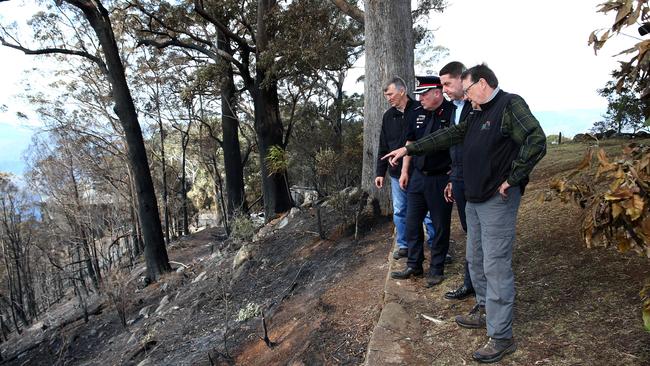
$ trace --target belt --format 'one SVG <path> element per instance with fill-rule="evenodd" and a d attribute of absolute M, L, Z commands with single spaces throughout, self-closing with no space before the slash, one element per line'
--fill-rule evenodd
<path fill-rule="evenodd" d="M 420 170 L 420 173 L 425 176 L 432 176 L 443 175 L 447 175 L 447 172 L 448 170 L 427 171 Z"/>

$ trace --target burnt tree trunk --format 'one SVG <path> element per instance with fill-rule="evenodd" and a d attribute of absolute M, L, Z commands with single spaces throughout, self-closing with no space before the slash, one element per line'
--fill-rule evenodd
<path fill-rule="evenodd" d="M 112 88 L 112 95 L 115 103 L 114 110 L 119 119 L 125 134 L 128 151 L 129 167 L 133 175 L 138 203 L 139 218 L 144 244 L 144 251 L 148 277 L 153 281 L 157 280 L 163 273 L 171 271 L 163 236 L 155 193 L 141 130 L 132 97 L 126 80 L 125 73 L 107 9 L 99 1 L 81 0 L 65 0 L 70 4 L 80 9 L 90 24 L 98 38 L 104 56 L 108 79 Z"/>
<path fill-rule="evenodd" d="M 214 168 L 214 179 L 213 187 L 214 193 L 217 198 L 218 202 L 217 207 L 220 207 L 222 222 L 228 236 L 231 232 L 230 225 L 223 193 L 223 183 L 216 162 L 214 158 L 212 163 Z M 219 217 L 219 215 L 216 216 Z"/>
<path fill-rule="evenodd" d="M 256 73 L 255 77 L 253 94 L 255 113 L 255 129 L 257 137 L 261 170 L 262 190 L 266 221 L 271 220 L 275 214 L 287 211 L 291 208 L 291 198 L 286 186 L 285 173 L 270 173 L 266 163 L 266 157 L 271 147 L 276 146 L 284 148 L 283 127 L 280 115 L 277 91 L 277 82 L 270 73 L 270 65 L 266 65 L 263 61 L 263 56 L 269 45 L 269 41 L 272 37 L 267 27 L 268 18 L 273 8 L 276 4 L 276 0 L 258 0 L 256 47 L 257 52 L 256 63 Z"/>
<path fill-rule="evenodd" d="M 181 134 L 181 197 L 182 195 L 181 210 L 182 218 L 183 222 L 180 228 L 183 232 L 178 235 L 189 235 L 189 224 L 187 188 L 186 160 L 187 156 L 187 148 L 189 144 L 190 137 L 189 132 L 191 128 L 193 116 L 191 106 L 188 106 L 188 111 L 189 121 L 186 130 L 178 129 Z"/>
<path fill-rule="evenodd" d="M 337 153 L 341 153 L 343 150 L 343 130 L 342 126 L 343 114 L 343 96 L 344 98 L 343 86 L 345 79 L 346 74 L 345 71 L 339 71 L 336 86 L 336 97 L 334 101 L 334 110 L 333 108 L 334 115 L 332 119 L 333 123 L 334 135 L 333 148 Z"/>
<path fill-rule="evenodd" d="M 156 95 L 156 104 L 157 116 L 160 133 L 161 146 L 160 150 L 161 158 L 161 167 L 162 193 L 163 211 L 164 233 L 165 243 L 168 245 L 170 241 L 169 226 L 169 216 L 168 193 L 167 187 L 166 166 L 166 160 L 164 144 L 165 142 L 165 132 L 162 119 L 160 112 L 160 99 L 158 95 Z"/>
<path fill-rule="evenodd" d="M 224 168 L 226 181 L 227 201 L 227 215 L 232 216 L 235 210 L 247 211 L 244 192 L 243 164 L 241 154 L 239 138 L 239 121 L 236 115 L 236 97 L 235 93 L 236 89 L 234 82 L 232 63 L 224 61 L 224 74 L 221 85 L 222 139 L 222 145 L 224 156 Z M 226 36 L 220 31 L 218 34 L 218 47 L 229 54 L 233 54 Z"/>

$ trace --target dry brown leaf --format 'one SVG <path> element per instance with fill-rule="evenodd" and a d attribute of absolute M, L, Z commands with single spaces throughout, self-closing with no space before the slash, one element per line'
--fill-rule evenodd
<path fill-rule="evenodd" d="M 626 22 L 626 18 L 629 17 L 632 12 L 632 0 L 623 0 L 620 7 L 619 7 L 615 22 L 612 28 L 613 29 L 615 30 L 623 26 Z"/>
<path fill-rule="evenodd" d="M 633 193 L 629 188 L 623 187 L 618 187 L 617 189 L 611 192 L 609 192 L 604 195 L 604 199 L 608 201 L 614 201 L 627 199 L 632 198 L 633 194 Z"/>
<path fill-rule="evenodd" d="M 566 189 L 566 180 L 564 179 L 557 179 L 559 180 L 555 180 L 550 184 L 550 188 L 558 191 L 559 192 L 564 192 Z"/>
<path fill-rule="evenodd" d="M 617 172 L 614 175 L 615 178 L 620 179 L 624 179 L 625 177 L 625 173 L 622 166 L 620 165 L 619 164 Z"/>
<path fill-rule="evenodd" d="M 617 203 L 612 203 L 612 216 L 615 220 L 623 211 L 623 208 Z"/>
<path fill-rule="evenodd" d="M 650 165 L 650 154 L 647 154 L 639 160 L 638 166 L 638 170 L 641 171 L 649 167 Z M 650 171 L 647 171 L 647 174 L 650 174 Z"/>
<path fill-rule="evenodd" d="M 586 152 L 582 160 L 576 169 L 577 171 L 582 170 L 591 166 L 591 162 L 593 158 L 593 149 L 589 148 Z"/>
<path fill-rule="evenodd" d="M 617 248 L 620 252 L 624 253 L 628 251 L 632 248 L 634 243 L 631 243 L 630 240 L 632 239 L 628 239 L 623 237 L 624 238 L 619 238 L 621 239 L 617 241 Z"/>
<path fill-rule="evenodd" d="M 629 207 L 626 208 L 626 214 L 632 221 L 636 221 L 640 217 L 643 212 L 644 202 L 640 196 L 635 194 L 632 200 L 628 200 L 625 202 L 630 202 Z"/>
<path fill-rule="evenodd" d="M 598 152 L 597 157 L 601 165 L 606 165 L 610 164 L 605 151 L 603 148 L 600 148 Z"/>
<path fill-rule="evenodd" d="M 599 162 L 599 166 L 598 170 L 596 174 L 596 178 L 598 178 L 602 173 L 607 172 L 616 168 L 616 164 L 610 163 L 607 157 L 605 150 L 602 148 L 600 148 L 597 154 L 597 157 Z"/>
<path fill-rule="evenodd" d="M 637 1 L 637 5 L 633 12 L 630 15 L 627 20 L 626 26 L 629 26 L 634 25 L 639 17 L 641 10 L 643 6 L 643 0 Z"/>
<path fill-rule="evenodd" d="M 598 12 L 608 13 L 609 11 L 617 9 L 622 5 L 620 1 L 608 1 L 601 4 L 599 4 L 600 8 Z"/>
<path fill-rule="evenodd" d="M 588 44 L 589 45 L 595 44 L 598 40 L 597 36 L 596 35 L 596 31 L 593 31 L 590 35 L 589 37 Z M 597 50 L 594 46 L 595 50 L 596 52 Z"/>
<path fill-rule="evenodd" d="M 615 179 L 609 186 L 610 191 L 614 191 L 618 189 L 625 181 L 625 180 L 621 178 L 617 178 L 619 179 Z"/>

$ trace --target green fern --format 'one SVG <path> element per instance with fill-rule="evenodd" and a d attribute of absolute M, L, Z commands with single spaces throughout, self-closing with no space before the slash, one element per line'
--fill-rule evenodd
<path fill-rule="evenodd" d="M 269 175 L 276 174 L 280 174 L 285 172 L 288 168 L 289 161 L 287 152 L 279 146 L 275 145 L 269 148 L 266 158 L 265 157 L 267 168 L 269 171 Z"/>

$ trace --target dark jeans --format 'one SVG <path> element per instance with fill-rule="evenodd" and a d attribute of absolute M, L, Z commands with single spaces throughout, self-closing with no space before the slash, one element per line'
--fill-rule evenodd
<path fill-rule="evenodd" d="M 453 196 L 456 202 L 456 205 L 462 227 L 465 232 L 467 232 L 467 227 L 465 211 L 466 201 L 464 191 L 464 180 L 455 180 L 451 179 L 452 186 L 452 190 Z M 473 289 L 469 268 L 467 260 L 465 260 L 464 271 L 465 269 L 464 280 L 464 286 L 469 289 Z"/>
<path fill-rule="evenodd" d="M 431 256 L 429 274 L 444 275 L 444 263 L 449 247 L 450 226 L 452 205 L 444 201 L 444 189 L 448 181 L 448 175 L 424 176 L 418 169 L 414 169 L 408 188 L 406 238 L 408 245 L 408 255 L 407 266 L 413 268 L 422 268 L 424 256 L 422 221 L 429 211 L 435 233 L 431 248 Z"/>

